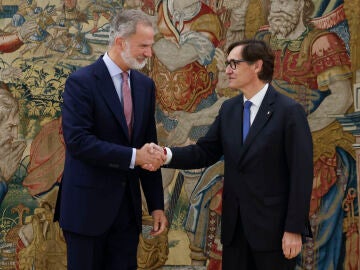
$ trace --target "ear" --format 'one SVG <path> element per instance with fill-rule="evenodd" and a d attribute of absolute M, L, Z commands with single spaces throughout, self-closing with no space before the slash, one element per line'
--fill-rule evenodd
<path fill-rule="evenodd" d="M 256 61 L 253 66 L 254 66 L 255 70 L 256 73 L 260 73 L 262 69 L 263 64 L 263 60 L 260 59 Z"/>
<path fill-rule="evenodd" d="M 115 45 L 120 47 L 122 51 L 125 47 L 125 39 L 121 37 L 116 37 L 115 40 Z"/>

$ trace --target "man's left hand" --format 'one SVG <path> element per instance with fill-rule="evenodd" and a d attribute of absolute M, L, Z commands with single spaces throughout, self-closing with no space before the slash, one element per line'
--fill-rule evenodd
<path fill-rule="evenodd" d="M 288 259 L 292 259 L 296 257 L 300 252 L 302 247 L 302 241 L 301 234 L 286 232 L 285 231 L 282 240 L 282 247 L 284 256 Z"/>
<path fill-rule="evenodd" d="M 154 222 L 153 227 L 153 231 L 152 229 L 151 235 L 154 236 L 161 234 L 165 229 L 168 224 L 168 222 L 163 210 L 154 210 L 151 214 L 153 218 Z"/>

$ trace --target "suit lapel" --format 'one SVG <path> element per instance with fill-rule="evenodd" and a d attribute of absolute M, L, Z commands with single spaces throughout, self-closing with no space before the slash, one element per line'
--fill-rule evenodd
<path fill-rule="evenodd" d="M 121 126 L 123 131 L 125 135 L 129 138 L 128 130 L 124 113 L 122 107 L 121 103 L 115 89 L 112 79 L 104 62 L 101 56 L 96 63 L 95 75 L 97 78 L 97 88 L 101 94 L 104 98 L 110 110 L 113 112 L 114 116 Z"/>
<path fill-rule="evenodd" d="M 226 128 L 225 130 L 226 134 L 231 137 L 231 141 L 232 149 L 234 149 L 235 150 L 231 152 L 233 160 L 237 160 L 239 157 L 239 148 L 241 154 L 242 150 L 242 128 L 243 110 L 243 96 L 241 93 L 237 98 L 229 117 L 226 118 L 226 122 L 225 124 Z"/>
<path fill-rule="evenodd" d="M 269 86 L 268 90 L 262 102 L 258 112 L 255 118 L 253 123 L 250 128 L 249 132 L 245 141 L 240 149 L 238 164 L 240 165 L 245 155 L 249 148 L 266 124 L 267 124 L 271 117 L 274 111 L 274 107 L 273 105 L 275 101 L 276 93 L 272 88 L 273 87 Z"/>
<path fill-rule="evenodd" d="M 144 103 L 145 101 L 143 93 L 144 89 L 141 86 L 141 79 L 138 75 L 137 71 L 132 70 L 130 76 L 131 89 L 132 93 L 133 105 L 133 113 L 134 117 L 133 124 L 133 131 L 132 138 L 134 142 L 136 141 L 140 134 L 139 135 L 140 127 L 141 123 L 143 123 L 143 116 L 145 105 Z"/>

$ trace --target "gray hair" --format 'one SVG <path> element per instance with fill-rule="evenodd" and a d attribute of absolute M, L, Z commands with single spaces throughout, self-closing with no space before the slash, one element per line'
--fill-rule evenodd
<path fill-rule="evenodd" d="M 139 10 L 131 9 L 126 10 L 124 9 L 117 13 L 114 17 L 111 23 L 110 27 L 109 42 L 109 46 L 113 45 L 116 37 L 121 37 L 126 38 L 136 33 L 136 28 L 138 24 L 142 24 L 146 26 L 153 26 L 151 21 L 148 15 Z"/>

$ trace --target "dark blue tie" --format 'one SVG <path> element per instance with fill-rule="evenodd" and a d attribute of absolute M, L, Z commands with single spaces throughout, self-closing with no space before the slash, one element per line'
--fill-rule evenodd
<path fill-rule="evenodd" d="M 248 100 L 244 103 L 243 121 L 243 142 L 244 142 L 249 131 L 250 127 L 250 108 L 252 104 L 252 102 Z"/>

